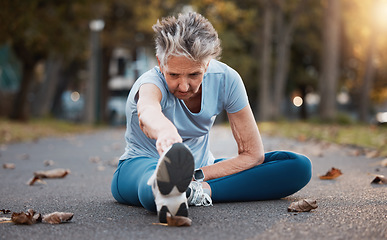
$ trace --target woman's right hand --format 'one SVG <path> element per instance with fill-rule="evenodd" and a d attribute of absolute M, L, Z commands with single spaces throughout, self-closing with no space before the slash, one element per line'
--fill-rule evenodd
<path fill-rule="evenodd" d="M 160 156 L 172 145 L 175 143 L 181 143 L 182 141 L 182 139 L 179 134 L 178 134 L 176 129 L 172 129 L 168 130 L 166 128 L 166 130 L 159 133 L 156 143 L 156 147 L 158 152 Z"/>

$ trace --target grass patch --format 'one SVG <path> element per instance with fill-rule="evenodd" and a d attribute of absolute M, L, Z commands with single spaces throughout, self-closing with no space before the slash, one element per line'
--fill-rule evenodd
<path fill-rule="evenodd" d="M 345 125 L 333 124 L 324 124 L 305 122 L 263 122 L 258 124 L 259 127 L 262 134 L 292 138 L 300 140 L 314 139 L 339 144 L 356 146 L 378 150 L 381 156 L 387 156 L 387 127 L 370 125 L 356 124 Z"/>
<path fill-rule="evenodd" d="M 0 119 L 0 144 L 6 144 L 18 142 L 30 141 L 34 141 L 44 137 L 60 137 L 69 135 L 74 134 L 83 133 L 87 133 L 97 129 L 97 127 L 89 125 L 84 125 L 47 118 L 48 119 L 35 119 L 25 123 L 11 121 L 7 119 Z"/>

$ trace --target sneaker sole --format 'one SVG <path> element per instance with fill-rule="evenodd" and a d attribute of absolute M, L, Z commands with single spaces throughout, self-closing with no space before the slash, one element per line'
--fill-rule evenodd
<path fill-rule="evenodd" d="M 158 187 L 162 195 L 168 195 L 172 190 L 175 186 L 181 194 L 185 192 L 191 182 L 194 170 L 194 159 L 190 150 L 186 148 L 184 144 L 179 143 L 175 143 L 171 148 L 165 155 L 160 164 L 158 171 L 156 175 Z"/>
<path fill-rule="evenodd" d="M 191 182 L 194 170 L 194 159 L 189 149 L 183 144 L 179 143 L 175 143 L 168 151 L 163 158 L 160 163 L 160 165 L 156 174 L 157 183 L 159 190 L 162 195 L 171 195 L 178 195 L 185 194 L 186 190 Z M 176 216 L 181 216 L 188 217 L 188 205 L 186 201 L 180 203 L 180 205 L 175 215 Z M 160 208 L 159 215 L 159 221 L 162 223 L 167 223 L 167 212 L 170 212 L 168 206 L 164 205 Z M 178 191 L 177 194 L 175 190 L 172 194 L 172 192 L 175 186 Z"/>

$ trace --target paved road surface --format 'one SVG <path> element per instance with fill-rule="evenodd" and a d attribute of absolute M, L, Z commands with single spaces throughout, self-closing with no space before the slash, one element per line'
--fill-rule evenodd
<path fill-rule="evenodd" d="M 311 181 L 305 188 L 291 196 L 281 200 L 253 202 L 216 204 L 212 207 L 190 207 L 190 216 L 193 221 L 192 226 L 187 228 L 174 228 L 151 224 L 157 222 L 157 216 L 141 208 L 122 205 L 115 202 L 110 192 L 110 182 L 115 169 L 114 165 L 124 146 L 123 137 L 124 129 L 110 129 L 95 133 L 70 137 L 41 139 L 37 142 L 24 143 L 1 146 L 0 155 L 0 163 L 15 163 L 15 169 L 0 169 L 0 209 L 8 209 L 17 212 L 32 208 L 41 214 L 59 211 L 74 212 L 74 219 L 69 223 L 56 225 L 38 224 L 27 226 L 15 225 L 11 223 L 0 223 L 0 239 L 186 239 L 217 239 L 221 240 L 232 239 L 387 239 L 387 185 L 370 185 L 375 173 L 387 175 L 387 169 L 377 165 L 383 158 L 368 158 L 364 155 L 355 154 L 356 149 L 311 142 L 300 142 L 267 136 L 263 136 L 266 151 L 281 149 L 300 152 L 309 156 L 313 163 L 313 176 Z M 215 157 L 228 157 L 236 154 L 236 147 L 229 129 L 222 127 L 215 127 L 212 134 L 212 147 Z M 34 171 L 53 168 L 67 168 L 71 170 L 71 174 L 62 179 L 48 179 L 46 183 L 29 186 L 25 183 L 32 177 Z M 317 198 L 318 208 L 308 213 L 290 213 L 286 211 L 290 203 L 305 198 Z M 326 173 L 332 166 L 342 170 L 343 175 L 335 180 L 321 181 L 318 176 Z M 45 160 L 53 160 L 55 165 L 47 167 L 43 164 Z"/>

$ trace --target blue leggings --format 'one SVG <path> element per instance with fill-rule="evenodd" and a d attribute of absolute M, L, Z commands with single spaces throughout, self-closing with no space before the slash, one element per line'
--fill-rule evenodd
<path fill-rule="evenodd" d="M 298 191 L 302 188 L 310 181 L 312 174 L 312 166 L 310 160 L 305 156 L 291 152 L 283 151 L 266 152 L 264 163 L 250 169 L 228 176 L 207 181 L 211 188 L 213 202 L 223 202 L 252 201 L 278 199 L 288 196 Z M 111 186 L 112 195 L 120 203 L 138 206 L 142 206 L 148 210 L 154 212 L 156 211 L 153 194 L 151 188 L 147 183 L 148 180 L 155 170 L 158 159 L 145 157 L 139 157 L 120 161 L 117 169 L 114 174 Z M 215 162 L 225 160 L 219 158 Z"/>

